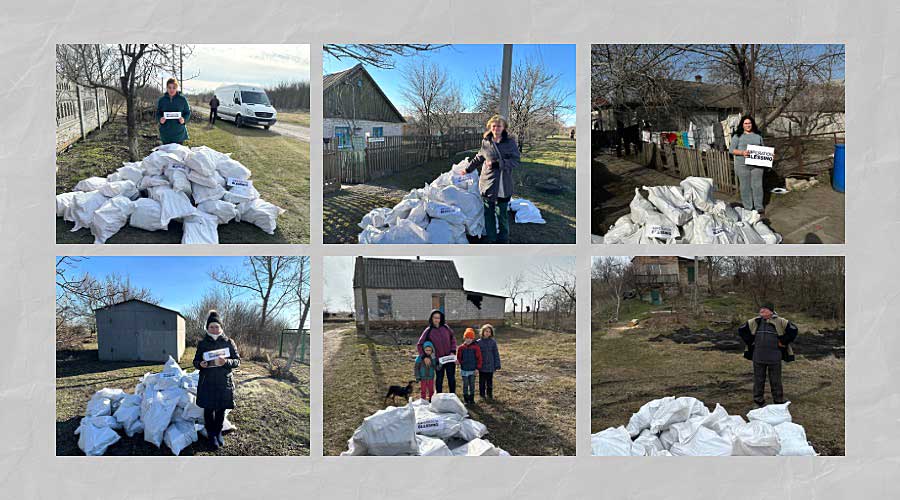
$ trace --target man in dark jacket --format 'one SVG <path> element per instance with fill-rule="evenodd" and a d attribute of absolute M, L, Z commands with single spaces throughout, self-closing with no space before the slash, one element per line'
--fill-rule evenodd
<path fill-rule="evenodd" d="M 166 93 L 160 97 L 157 104 L 156 117 L 159 122 L 159 131 L 161 144 L 177 143 L 182 144 L 189 139 L 186 124 L 190 119 L 191 111 L 187 100 L 178 89 L 178 81 L 174 78 L 169 78 L 166 84 Z M 166 118 L 167 112 L 172 117 Z"/>
<path fill-rule="evenodd" d="M 757 406 L 765 406 L 765 384 L 768 377 L 773 400 L 775 404 L 785 403 L 782 382 L 782 361 L 789 362 L 795 360 L 790 344 L 797 338 L 798 330 L 795 324 L 777 315 L 771 302 L 764 302 L 759 311 L 759 316 L 749 320 L 739 328 L 738 332 L 746 346 L 744 357 L 753 362 L 754 375 L 753 398 Z"/>
<path fill-rule="evenodd" d="M 207 334 L 198 344 L 192 365 L 200 372 L 197 390 L 196 404 L 204 410 L 204 422 L 210 446 L 214 451 L 225 444 L 222 434 L 226 410 L 234 408 L 234 391 L 235 387 L 232 370 L 240 366 L 240 358 L 236 345 L 233 340 L 225 336 L 217 311 L 211 310 L 206 321 Z M 207 360 L 204 354 L 211 351 L 219 351 L 214 358 Z"/>
<path fill-rule="evenodd" d="M 214 125 L 217 118 L 217 110 L 219 106 L 220 102 L 214 94 L 212 98 L 209 102 L 210 111 L 209 118 L 209 124 Z"/>
<path fill-rule="evenodd" d="M 417 350 L 420 355 L 424 354 L 423 345 L 430 340 L 434 347 L 434 356 L 438 363 L 436 371 L 436 393 L 443 392 L 443 382 L 447 376 L 449 392 L 455 394 L 456 382 L 455 372 L 456 368 L 456 362 L 440 363 L 440 358 L 456 354 L 457 345 L 453 330 L 446 324 L 444 313 L 438 309 L 434 309 L 429 316 L 429 324 L 424 330 L 417 343 Z"/>

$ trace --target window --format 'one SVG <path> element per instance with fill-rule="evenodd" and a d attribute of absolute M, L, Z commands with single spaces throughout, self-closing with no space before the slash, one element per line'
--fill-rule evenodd
<path fill-rule="evenodd" d="M 688 282 L 689 284 L 693 284 L 695 280 L 695 270 L 693 266 L 687 268 L 687 276 Z"/>
<path fill-rule="evenodd" d="M 343 149 L 352 147 L 350 131 L 350 127 L 343 126 L 341 127 L 335 127 L 334 132 L 335 141 L 337 145 L 338 149 Z"/>
<path fill-rule="evenodd" d="M 389 295 L 378 295 L 377 316 L 380 318 L 388 318 L 392 317 L 392 297 Z"/>
<path fill-rule="evenodd" d="M 240 93 L 242 102 L 248 104 L 254 104 L 269 105 L 270 101 L 268 100 L 267 96 L 264 92 L 252 91 L 241 91 Z"/>
<path fill-rule="evenodd" d="M 383 137 L 383 127 L 373 127 L 372 130 L 371 137 Z"/>
<path fill-rule="evenodd" d="M 445 311 L 445 298 L 444 294 L 432 294 L 432 309 L 436 309 L 441 311 L 443 314 Z"/>

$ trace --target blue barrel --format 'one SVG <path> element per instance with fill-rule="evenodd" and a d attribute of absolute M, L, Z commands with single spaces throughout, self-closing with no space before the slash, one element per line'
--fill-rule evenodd
<path fill-rule="evenodd" d="M 833 188 L 837 191 L 842 193 L 845 192 L 845 144 L 835 144 L 834 161 L 834 167 L 832 179 Z"/>

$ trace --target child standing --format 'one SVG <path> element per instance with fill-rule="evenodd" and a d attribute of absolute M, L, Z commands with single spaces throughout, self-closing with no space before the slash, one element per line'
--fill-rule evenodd
<path fill-rule="evenodd" d="M 493 376 L 495 371 L 500 370 L 501 366 L 499 352 L 494 336 L 494 328 L 491 324 L 486 324 L 481 327 L 481 337 L 477 343 L 481 351 L 483 361 L 480 369 L 479 367 L 479 394 L 481 398 L 487 397 L 488 401 L 493 401 Z"/>
<path fill-rule="evenodd" d="M 464 343 L 460 345 L 457 351 L 457 362 L 459 363 L 461 376 L 463 380 L 463 393 L 465 403 L 475 404 L 474 391 L 475 371 L 482 369 L 482 354 L 480 348 L 475 342 L 475 331 L 471 328 L 467 328 L 464 333 Z"/>
<path fill-rule="evenodd" d="M 204 422 L 210 447 L 215 451 L 225 444 L 222 433 L 226 409 L 234 409 L 234 392 L 235 386 L 232 371 L 240 365 L 240 359 L 236 345 L 232 339 L 225 336 L 218 314 L 215 310 L 211 310 L 206 321 L 207 334 L 197 345 L 193 366 L 200 371 L 197 391 L 196 404 L 204 410 Z M 220 355 L 208 361 L 204 360 L 204 353 L 227 348 L 228 355 Z"/>
<path fill-rule="evenodd" d="M 420 384 L 420 392 L 421 398 L 430 401 L 434 393 L 435 361 L 433 358 L 434 346 L 430 341 L 426 341 L 423 345 L 423 354 L 416 356 L 414 371 L 416 381 Z"/>

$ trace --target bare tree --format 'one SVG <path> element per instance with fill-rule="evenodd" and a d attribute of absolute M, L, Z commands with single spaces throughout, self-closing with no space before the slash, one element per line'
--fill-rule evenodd
<path fill-rule="evenodd" d="M 628 287 L 632 283 L 633 274 L 631 265 L 620 257 L 604 256 L 595 258 L 592 267 L 591 277 L 592 281 L 592 291 L 598 295 L 595 305 L 600 306 L 608 301 L 613 305 L 613 310 L 608 320 L 613 322 L 618 321 L 621 307 L 621 302 Z"/>
<path fill-rule="evenodd" d="M 441 111 L 442 101 L 447 100 L 452 90 L 449 73 L 442 67 L 424 58 L 416 58 L 404 65 L 401 71 L 403 81 L 400 88 L 401 94 L 415 119 L 415 124 L 421 134 L 430 138 L 438 131 L 438 116 Z"/>
<path fill-rule="evenodd" d="M 516 135 L 520 149 L 537 138 L 536 130 L 547 123 L 558 123 L 561 113 L 575 108 L 566 102 L 572 93 L 561 86 L 561 74 L 553 73 L 540 59 L 530 58 L 517 64 L 513 70 L 511 78 L 510 101 L 510 115 L 508 119 L 512 133 Z M 476 90 L 475 109 L 480 112 L 493 114 L 500 112 L 501 76 L 498 71 L 485 71 L 480 81 L 480 87 Z"/>
<path fill-rule="evenodd" d="M 394 57 L 407 57 L 419 53 L 437 50 L 447 46 L 447 44 L 323 44 L 323 51 L 338 60 L 348 58 L 377 68 L 392 69 L 395 65 Z"/>
<path fill-rule="evenodd" d="M 575 276 L 573 272 L 556 265 L 546 265 L 538 270 L 537 274 L 544 284 L 544 288 L 552 292 L 557 291 L 562 292 L 573 305 L 576 301 L 576 295 Z"/>
<path fill-rule="evenodd" d="M 270 319 L 278 315 L 295 297 L 295 288 L 300 285 L 295 279 L 297 266 L 301 258 L 294 256 L 252 256 L 246 258 L 242 271 L 235 271 L 223 268 L 210 273 L 211 279 L 228 287 L 234 288 L 239 292 L 249 293 L 259 300 L 260 316 L 257 333 L 254 337 L 254 343 L 255 355 L 259 355 L 262 347 L 263 335 Z"/>
<path fill-rule="evenodd" d="M 512 300 L 513 308 L 513 318 L 515 318 L 516 306 L 517 299 L 522 295 L 525 290 L 525 278 L 524 273 L 519 272 L 512 275 L 508 276 L 505 285 L 504 290 L 507 296 Z M 520 310 L 520 315 L 523 314 Z"/>
<path fill-rule="evenodd" d="M 59 44 L 56 49 L 56 61 L 57 73 L 64 78 L 84 87 L 95 89 L 106 89 L 124 97 L 126 108 L 126 120 L 129 156 L 133 162 L 140 158 L 137 124 L 138 114 L 137 97 L 142 90 L 153 83 L 159 72 L 169 68 L 172 56 L 169 45 L 151 44 L 124 44 L 112 45 L 90 44 Z"/>

